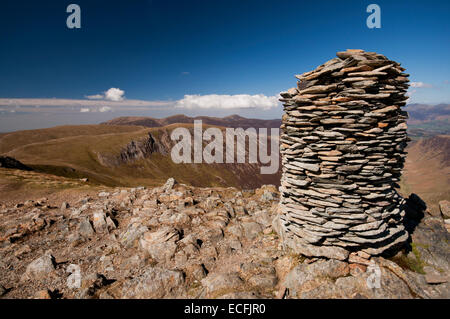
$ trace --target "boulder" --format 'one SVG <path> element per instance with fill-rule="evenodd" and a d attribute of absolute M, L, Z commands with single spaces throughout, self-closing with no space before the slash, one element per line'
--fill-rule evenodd
<path fill-rule="evenodd" d="M 45 254 L 31 262 L 27 267 L 24 275 L 25 279 L 36 280 L 40 280 L 46 277 L 47 275 L 55 270 L 55 261 L 53 256 L 49 254 Z"/>
<path fill-rule="evenodd" d="M 450 219 L 450 201 L 444 200 L 439 202 L 440 211 L 444 219 Z"/>
<path fill-rule="evenodd" d="M 239 277 L 238 273 L 233 272 L 229 273 L 214 273 L 208 274 L 208 276 L 201 281 L 202 284 L 206 289 L 207 296 L 211 297 L 215 297 L 223 295 L 240 290 L 244 284 L 243 280 Z"/>
<path fill-rule="evenodd" d="M 288 289 L 289 289 L 289 296 L 299 297 L 302 292 L 316 288 L 325 283 L 332 282 L 337 278 L 345 276 L 349 274 L 350 269 L 347 263 L 333 259 L 325 261 L 321 260 L 310 264 L 300 264 L 292 269 L 286 276 L 282 285 Z"/>
<path fill-rule="evenodd" d="M 174 185 L 177 183 L 175 179 L 173 178 L 169 178 L 166 182 L 163 187 L 163 191 L 166 193 L 173 189 Z"/>
<path fill-rule="evenodd" d="M 156 267 L 148 266 L 143 269 L 140 275 L 132 279 L 125 281 L 120 292 L 120 297 L 130 299 L 150 299 L 173 298 L 183 296 L 184 292 L 184 278 L 181 271 L 171 270 Z"/>
<path fill-rule="evenodd" d="M 90 222 L 88 217 L 85 217 L 81 219 L 79 224 L 78 227 L 78 233 L 82 236 L 88 238 L 94 235 L 94 230 Z"/>

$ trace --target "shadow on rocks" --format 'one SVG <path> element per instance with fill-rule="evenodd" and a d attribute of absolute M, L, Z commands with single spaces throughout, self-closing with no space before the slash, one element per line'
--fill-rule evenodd
<path fill-rule="evenodd" d="M 410 235 L 408 239 L 407 243 L 405 243 L 405 249 L 408 254 L 412 250 L 411 243 L 412 242 L 411 235 L 422 220 L 424 218 L 427 207 L 426 203 L 416 194 L 412 193 L 405 201 L 404 207 L 405 213 L 404 224 L 405 228 Z"/>

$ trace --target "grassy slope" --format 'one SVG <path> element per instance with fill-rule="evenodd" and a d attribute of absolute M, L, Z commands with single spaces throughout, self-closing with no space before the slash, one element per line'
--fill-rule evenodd
<path fill-rule="evenodd" d="M 0 168 L 0 204 L 5 203 L 14 203 L 23 202 L 29 199 L 36 200 L 44 197 L 51 198 L 57 202 L 68 201 L 71 197 L 81 193 L 86 194 L 92 194 L 99 191 L 100 187 L 88 183 L 84 183 L 78 180 L 43 173 L 23 171 L 19 170 Z"/>
<path fill-rule="evenodd" d="M 83 126 L 62 126 L 48 129 L 21 131 L 8 134 L 0 139 L 0 149 L 2 153 L 15 158 L 41 171 L 72 177 L 87 177 L 96 182 L 108 185 L 115 184 L 114 177 L 116 175 L 113 169 L 102 166 L 98 161 L 96 157 L 97 152 L 105 153 L 119 152 L 121 147 L 127 144 L 130 140 L 145 135 L 148 130 L 141 127 L 125 126 L 81 125 Z"/>
<path fill-rule="evenodd" d="M 111 186 L 161 185 L 168 177 L 173 177 L 182 182 L 198 186 L 239 186 L 240 182 L 237 174 L 219 165 L 189 164 L 176 164 L 171 161 L 170 157 L 155 153 L 148 158 L 135 161 L 126 165 L 114 166 L 107 166 L 100 163 L 97 155 L 110 156 L 117 156 L 120 152 L 130 141 L 144 138 L 150 131 L 156 138 L 164 130 L 170 131 L 176 127 L 181 127 L 180 123 L 160 128 L 145 128 L 137 126 L 114 126 L 100 125 L 62 126 L 48 129 L 21 131 L 8 134 L 0 138 L 0 154 L 11 156 L 41 172 L 74 178 L 88 177 L 91 182 Z M 183 124 L 184 127 L 192 127 L 192 124 Z"/>
<path fill-rule="evenodd" d="M 422 139 L 412 144 L 407 148 L 408 154 L 405 165 L 404 172 L 400 185 L 402 194 L 407 195 L 413 192 L 419 195 L 427 204 L 430 210 L 436 213 L 439 211 L 438 202 L 445 199 L 450 199 L 450 136 L 446 135 L 442 135 L 426 139 Z"/>
<path fill-rule="evenodd" d="M 45 129 L 27 130 L 8 133 L 0 135 L 0 154 L 6 153 L 22 146 L 34 143 L 41 143 L 52 140 L 56 140 L 62 138 L 84 136 L 125 133 L 136 132 L 142 130 L 142 127 L 134 126 L 118 126 L 96 125 L 73 125 L 69 126 L 59 126 Z"/>

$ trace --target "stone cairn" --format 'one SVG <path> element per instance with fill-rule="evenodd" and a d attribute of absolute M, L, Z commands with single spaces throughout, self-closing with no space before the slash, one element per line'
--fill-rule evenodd
<path fill-rule="evenodd" d="M 407 113 L 399 108 L 407 103 L 408 75 L 399 63 L 392 61 L 377 53 L 360 50 L 349 50 L 337 53 L 337 57 L 311 71 L 297 76 L 297 87 L 280 94 L 285 110 L 281 127 L 282 178 L 281 182 L 280 217 L 285 245 L 306 256 L 334 258 L 344 260 L 353 255 L 369 258 L 399 247 L 408 239 L 408 234 L 403 225 L 404 209 L 404 199 L 393 189 L 400 177 L 406 155 L 404 149 L 408 140 L 406 126 Z"/>

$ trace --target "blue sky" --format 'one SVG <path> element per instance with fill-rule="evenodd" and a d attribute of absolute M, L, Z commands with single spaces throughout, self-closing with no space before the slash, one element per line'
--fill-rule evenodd
<path fill-rule="evenodd" d="M 336 52 L 352 47 L 381 53 L 405 66 L 412 82 L 417 82 L 416 87 L 411 88 L 411 102 L 424 103 L 450 103 L 450 43 L 449 39 L 450 1 L 364 0 L 328 1 L 169 1 L 105 1 L 101 0 L 41 1 L 2 0 L 0 11 L 0 99 L 20 99 L 14 101 L 15 113 L 11 114 L 11 105 L 0 106 L 0 132 L 20 128 L 98 121 L 121 115 L 145 115 L 159 117 L 182 112 L 168 103 L 183 99 L 185 95 L 260 95 L 272 97 L 296 84 L 294 75 L 308 71 L 334 57 Z M 33 114 L 18 108 L 25 99 L 63 99 L 88 100 L 87 96 L 102 95 L 111 88 L 118 88 L 120 100 L 163 101 L 136 108 L 115 108 L 105 102 L 97 107 L 91 105 L 69 106 L 58 121 L 58 112 L 45 108 L 38 113 L 35 108 L 47 105 L 45 100 L 33 101 L 28 107 L 35 107 Z M 236 113 L 246 116 L 268 118 L 281 116 L 281 107 L 271 108 L 188 108 L 184 113 L 191 115 L 224 115 Z M 67 29 L 66 24 L 66 8 L 71 2 L 81 6 L 81 29 Z M 369 29 L 366 25 L 366 7 L 373 2 L 381 7 L 381 29 Z M 90 114 L 82 114 L 80 108 L 90 109 Z M 102 108 L 108 112 L 94 112 Z M 73 116 L 65 115 L 69 110 Z M 47 121 L 41 113 L 46 113 Z"/>

